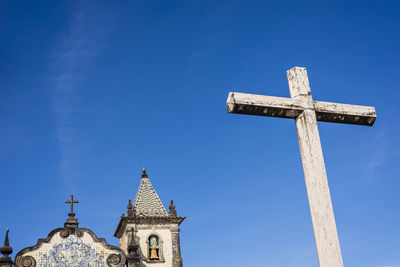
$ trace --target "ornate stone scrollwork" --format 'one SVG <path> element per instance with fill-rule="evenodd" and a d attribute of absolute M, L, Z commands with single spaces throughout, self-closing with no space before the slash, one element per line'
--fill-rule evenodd
<path fill-rule="evenodd" d="M 20 262 L 22 267 L 34 267 L 36 266 L 36 262 L 34 258 L 31 256 L 25 256 L 21 258 Z"/>
<path fill-rule="evenodd" d="M 75 235 L 78 237 L 82 237 L 83 235 L 83 231 L 80 229 L 76 229 L 75 231 Z"/>
<path fill-rule="evenodd" d="M 121 262 L 121 256 L 117 254 L 112 254 L 108 256 L 107 261 L 108 266 L 112 266 L 117 265 Z"/>
<path fill-rule="evenodd" d="M 60 232 L 60 236 L 63 238 L 67 238 L 69 236 L 69 232 L 68 229 L 65 229 Z"/>

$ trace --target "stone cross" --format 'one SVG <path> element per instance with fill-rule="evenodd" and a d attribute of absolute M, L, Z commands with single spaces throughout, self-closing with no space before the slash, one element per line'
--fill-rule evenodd
<path fill-rule="evenodd" d="M 66 205 L 68 202 L 70 205 L 71 212 L 69 213 L 74 214 L 73 211 L 73 204 L 78 203 L 80 202 L 78 201 L 73 199 L 73 195 L 71 195 L 70 198 L 70 200 L 65 201 Z"/>
<path fill-rule="evenodd" d="M 227 101 L 227 109 L 229 113 L 266 116 L 295 119 L 300 150 L 314 232 L 320 267 L 343 267 L 343 263 L 341 253 L 334 216 L 323 156 L 317 124 L 317 121 L 333 122 L 372 126 L 376 118 L 375 108 L 371 107 L 316 101 L 312 99 L 307 72 L 305 68 L 295 67 L 286 72 L 287 74 L 291 98 L 286 98 L 230 92 Z"/>

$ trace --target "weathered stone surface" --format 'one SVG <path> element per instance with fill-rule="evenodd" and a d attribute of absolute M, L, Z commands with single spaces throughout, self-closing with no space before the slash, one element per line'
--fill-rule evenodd
<path fill-rule="evenodd" d="M 333 122 L 372 126 L 376 118 L 375 108 L 362 106 L 333 103 L 317 101 L 313 101 L 306 69 L 297 67 L 288 70 L 287 74 L 291 98 L 276 97 L 230 92 L 227 102 L 227 112 L 234 113 L 295 119 L 308 197 L 320 267 L 343 267 L 342 257 L 336 227 L 327 178 L 317 124 L 317 121 Z"/>
<path fill-rule="evenodd" d="M 370 107 L 318 101 L 310 101 L 311 105 L 306 105 L 310 103 L 294 98 L 290 98 L 276 97 L 260 95 L 231 92 L 228 97 L 227 104 L 227 109 L 229 113 L 265 116 L 296 119 L 305 109 L 310 108 L 316 111 L 316 117 L 318 121 L 343 123 L 372 126 L 376 118 L 375 107 Z"/>
<path fill-rule="evenodd" d="M 339 267 L 343 266 L 342 258 L 340 248 L 329 189 L 317 124 L 316 114 L 313 108 L 313 103 L 307 76 L 305 69 L 299 68 L 295 68 L 288 71 L 289 86 L 292 98 L 305 103 L 306 108 L 296 120 L 296 125 L 300 150 L 308 197 L 310 209 L 320 266 L 327 267 Z"/>

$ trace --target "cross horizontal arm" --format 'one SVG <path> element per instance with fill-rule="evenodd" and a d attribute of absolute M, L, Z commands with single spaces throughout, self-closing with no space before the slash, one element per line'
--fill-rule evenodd
<path fill-rule="evenodd" d="M 374 107 L 354 105 L 336 103 L 317 101 L 313 101 L 314 107 L 316 114 L 317 120 L 320 121 L 328 122 L 343 123 L 361 125 L 372 126 L 376 119 L 376 112 Z"/>
<path fill-rule="evenodd" d="M 248 94 L 244 93 L 230 92 L 227 101 L 227 109 L 229 113 L 234 113 L 252 115 L 256 115 L 273 117 L 290 118 L 295 119 L 303 112 L 304 108 L 296 101 L 290 98 L 276 97 L 262 95 Z"/>
<path fill-rule="evenodd" d="M 260 95 L 230 92 L 227 101 L 227 109 L 229 113 L 233 113 L 264 116 L 296 119 L 306 108 L 307 103 L 302 103 L 300 99 L 276 97 Z M 374 107 L 361 106 L 335 103 L 317 101 L 313 101 L 312 105 L 318 121 L 343 123 L 372 126 L 376 118 L 376 113 Z"/>

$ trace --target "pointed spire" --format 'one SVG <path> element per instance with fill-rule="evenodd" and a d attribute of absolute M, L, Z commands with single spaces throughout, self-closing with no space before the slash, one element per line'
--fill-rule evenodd
<path fill-rule="evenodd" d="M 131 202 L 131 199 L 129 199 L 129 202 L 127 208 L 127 216 L 133 216 L 134 214 L 134 210 L 133 206 Z"/>
<path fill-rule="evenodd" d="M 141 178 L 139 186 L 133 205 L 134 215 L 151 216 L 168 216 L 168 213 L 165 208 L 158 196 L 151 183 L 146 172 L 146 168 L 143 168 L 143 172 Z"/>
<path fill-rule="evenodd" d="M 171 203 L 169 207 L 169 215 L 172 216 L 177 217 L 177 211 L 175 210 L 175 206 L 173 202 L 173 200 L 171 200 Z"/>
<path fill-rule="evenodd" d="M 12 255 L 13 250 L 9 243 L 9 236 L 8 238 L 9 229 L 6 230 L 6 235 L 5 239 L 4 244 L 1 248 L 0 246 L 0 253 L 3 254 L 3 257 L 0 257 L 0 266 L 9 267 L 7 266 L 11 267 L 13 262 L 9 256 L 11 253 Z"/>
<path fill-rule="evenodd" d="M 6 229 L 6 235 L 4 243 L 4 247 L 10 247 L 9 240 L 9 235 L 8 237 L 9 231 L 9 229 Z M 10 255 L 12 253 L 11 251 Z"/>

